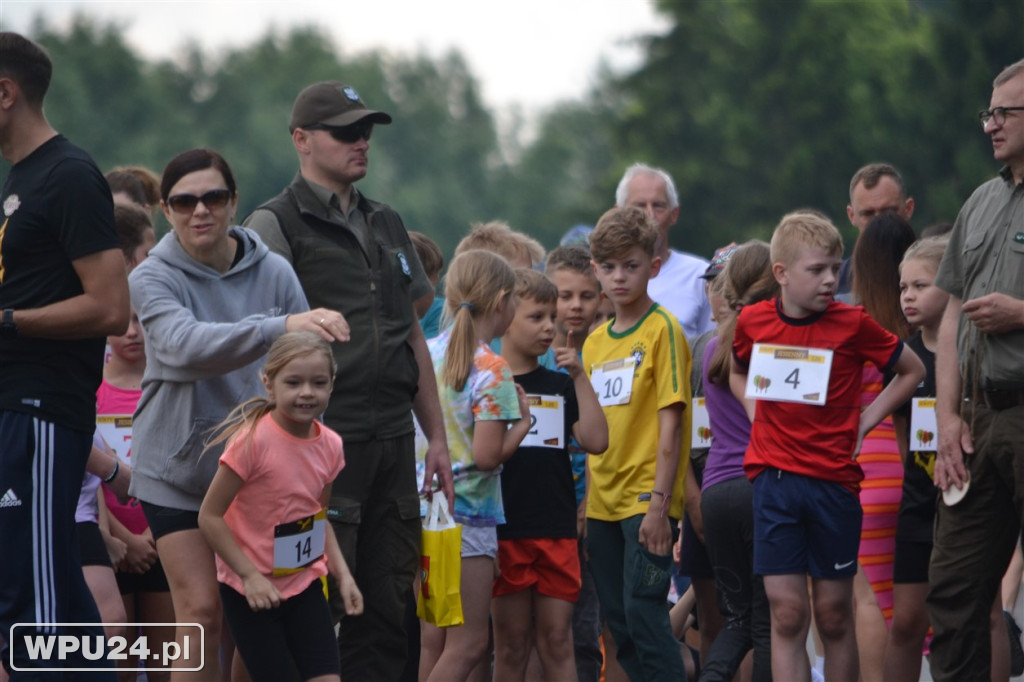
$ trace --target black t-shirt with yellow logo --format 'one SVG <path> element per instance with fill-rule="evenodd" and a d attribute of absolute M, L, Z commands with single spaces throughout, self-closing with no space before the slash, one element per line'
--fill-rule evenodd
<path fill-rule="evenodd" d="M 911 450 L 904 464 L 904 478 L 901 503 L 898 517 L 897 538 L 903 541 L 927 543 L 932 543 L 934 517 L 938 493 L 933 483 L 935 452 Z M 934 354 L 925 347 L 919 331 L 906 341 L 906 345 L 913 349 L 926 367 L 926 377 L 914 392 L 913 397 L 936 397 Z M 900 410 L 906 417 L 909 430 L 911 419 L 911 404 L 909 400 Z M 907 442 L 915 442 L 912 432 Z"/>

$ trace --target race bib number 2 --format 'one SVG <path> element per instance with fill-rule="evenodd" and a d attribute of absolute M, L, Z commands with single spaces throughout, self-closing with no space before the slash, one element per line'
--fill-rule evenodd
<path fill-rule="evenodd" d="M 283 576 L 296 573 L 323 556 L 325 548 L 326 524 L 326 510 L 322 510 L 316 514 L 276 526 L 274 530 L 274 557 L 273 576 Z"/>
<path fill-rule="evenodd" d="M 526 395 L 530 408 L 531 427 L 521 444 L 521 448 L 528 446 L 562 449 L 566 447 L 565 439 L 564 410 L 564 397 L 555 395 L 532 395 Z"/>
<path fill-rule="evenodd" d="M 630 403 L 636 361 L 633 356 L 592 366 L 591 383 L 597 395 L 600 406 L 626 405 Z"/>
<path fill-rule="evenodd" d="M 826 403 L 833 350 L 800 347 L 754 344 L 747 379 L 745 397 L 754 399 L 799 403 L 822 406 Z"/>

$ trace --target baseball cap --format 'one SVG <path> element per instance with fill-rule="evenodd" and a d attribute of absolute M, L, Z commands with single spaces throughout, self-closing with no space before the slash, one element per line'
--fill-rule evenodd
<path fill-rule="evenodd" d="M 392 120 L 391 116 L 384 112 L 367 109 L 356 90 L 338 81 L 325 81 L 312 84 L 300 92 L 294 103 L 289 127 L 289 131 L 318 124 L 341 127 L 350 125 L 366 119 L 375 124 L 390 124 Z"/>
<path fill-rule="evenodd" d="M 710 263 L 704 273 L 699 277 L 708 280 L 713 279 L 722 272 L 735 251 L 739 248 L 735 241 L 729 244 L 716 250 Z"/>
<path fill-rule="evenodd" d="M 589 248 L 589 234 L 595 229 L 591 226 L 583 224 L 577 224 L 569 229 L 563 236 L 560 241 L 560 246 L 570 246 L 579 245 Z"/>

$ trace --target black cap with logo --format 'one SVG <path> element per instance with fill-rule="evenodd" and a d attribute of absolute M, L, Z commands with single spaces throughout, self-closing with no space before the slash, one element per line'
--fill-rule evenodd
<path fill-rule="evenodd" d="M 384 112 L 367 109 L 355 89 L 338 81 L 326 81 L 313 84 L 307 87 L 299 94 L 294 103 L 289 127 L 290 131 L 319 124 L 330 126 L 344 127 L 366 119 L 375 124 L 390 124 L 392 120 L 391 116 Z"/>

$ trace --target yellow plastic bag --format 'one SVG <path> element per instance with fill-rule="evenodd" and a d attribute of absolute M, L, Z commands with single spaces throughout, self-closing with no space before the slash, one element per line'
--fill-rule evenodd
<path fill-rule="evenodd" d="M 460 592 L 461 570 L 461 526 L 455 523 L 449 512 L 447 499 L 443 492 L 437 491 L 433 495 L 427 514 L 423 521 L 421 566 L 420 577 L 421 583 L 416 615 L 425 622 L 441 627 L 459 626 L 464 623 Z"/>

